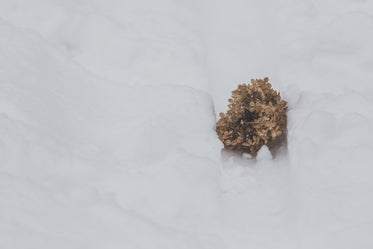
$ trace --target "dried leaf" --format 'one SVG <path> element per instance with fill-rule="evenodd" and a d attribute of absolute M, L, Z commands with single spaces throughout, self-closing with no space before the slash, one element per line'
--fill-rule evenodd
<path fill-rule="evenodd" d="M 280 94 L 273 89 L 270 83 L 268 83 L 269 79 L 267 78 L 261 79 L 251 80 L 251 84 L 240 84 L 236 90 L 232 91 L 232 98 L 228 99 L 229 105 L 229 109 L 226 114 L 221 113 L 220 118 L 216 125 L 216 130 L 220 139 L 226 148 L 232 150 L 242 150 L 254 154 L 260 149 L 262 145 L 268 144 L 281 135 L 287 124 L 287 102 L 281 99 Z"/>

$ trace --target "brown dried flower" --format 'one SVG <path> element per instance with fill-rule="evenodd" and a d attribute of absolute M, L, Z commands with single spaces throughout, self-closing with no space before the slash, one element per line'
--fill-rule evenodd
<path fill-rule="evenodd" d="M 223 143 L 226 149 L 233 150 L 239 150 L 255 154 L 263 145 L 267 145 L 281 135 L 287 124 L 287 102 L 281 99 L 280 94 L 274 90 L 266 77 L 262 79 L 251 80 L 251 84 L 244 84 L 238 85 L 238 88 L 232 92 L 232 98 L 229 99 L 229 109 L 226 114 L 220 112 L 220 118 L 216 125 L 216 130 L 219 138 Z"/>

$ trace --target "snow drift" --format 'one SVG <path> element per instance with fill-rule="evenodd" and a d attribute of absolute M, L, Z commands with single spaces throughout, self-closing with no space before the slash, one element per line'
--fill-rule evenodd
<path fill-rule="evenodd" d="M 373 123 L 372 50 L 373 4 L 369 1 L 337 0 L 295 1 L 250 1 L 236 0 L 228 3 L 208 1 L 145 1 L 89 0 L 71 1 L 43 0 L 21 1 L 1 0 L 0 5 L 0 247 L 5 249 L 44 248 L 191 248 L 195 249 L 282 248 L 339 248 L 371 248 L 373 227 L 373 189 L 371 159 L 373 152 Z M 215 131 L 216 114 L 226 110 L 225 102 L 240 82 L 270 76 L 274 87 L 289 104 L 287 145 L 273 155 L 265 148 L 259 152 L 259 158 L 242 158 L 224 151 Z"/>

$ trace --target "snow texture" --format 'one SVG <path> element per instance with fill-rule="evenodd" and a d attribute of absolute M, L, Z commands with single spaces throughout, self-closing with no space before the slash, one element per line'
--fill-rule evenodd
<path fill-rule="evenodd" d="M 0 0 L 0 249 L 116 249 L 120 248 L 139 249 L 364 249 L 373 248 L 373 48 L 373 2 L 369 0 L 234 0 L 230 1 L 112 0 Z M 217 114 L 225 111 L 228 97 L 237 84 L 266 76 L 289 104 L 287 136 L 282 146 L 273 151 L 274 160 L 258 160 L 271 154 L 265 147 L 256 160 L 224 150 L 214 130 Z"/>
<path fill-rule="evenodd" d="M 266 160 L 270 160 L 274 158 L 273 157 L 270 150 L 269 149 L 266 145 L 263 145 L 259 151 L 258 152 L 256 158 L 259 161 Z"/>
<path fill-rule="evenodd" d="M 244 152 L 243 154 L 242 152 L 242 158 L 247 159 L 251 159 L 254 157 L 249 153 Z"/>

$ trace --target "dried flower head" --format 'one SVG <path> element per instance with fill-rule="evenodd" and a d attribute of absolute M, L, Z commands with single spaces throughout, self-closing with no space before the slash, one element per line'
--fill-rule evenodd
<path fill-rule="evenodd" d="M 267 145 L 281 135 L 287 124 L 287 102 L 281 99 L 280 94 L 273 89 L 270 83 L 268 83 L 268 78 L 251 80 L 251 84 L 244 84 L 238 85 L 238 88 L 232 92 L 232 98 L 229 99 L 229 109 L 226 114 L 220 112 L 220 118 L 216 125 L 216 130 L 219 138 L 223 143 L 226 149 L 233 150 L 239 150 L 255 154 L 263 145 Z"/>

